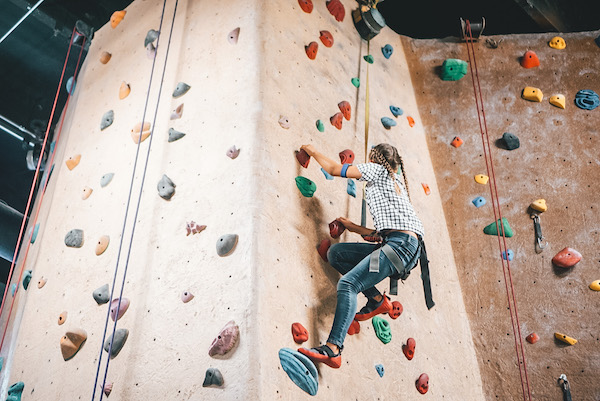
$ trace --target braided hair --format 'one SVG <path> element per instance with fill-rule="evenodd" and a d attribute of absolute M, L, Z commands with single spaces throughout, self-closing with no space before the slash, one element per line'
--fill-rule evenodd
<path fill-rule="evenodd" d="M 372 148 L 370 155 L 370 159 L 374 162 L 383 166 L 387 170 L 390 177 L 394 182 L 396 193 L 401 195 L 401 189 L 396 180 L 395 174 L 399 166 L 402 173 L 407 194 L 410 201 L 410 196 L 408 184 L 404 168 L 403 160 L 394 146 L 383 143 Z"/>

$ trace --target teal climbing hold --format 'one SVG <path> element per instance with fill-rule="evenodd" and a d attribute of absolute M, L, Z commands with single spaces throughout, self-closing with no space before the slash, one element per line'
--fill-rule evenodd
<path fill-rule="evenodd" d="M 304 197 L 312 197 L 317 188 L 315 183 L 309 179 L 306 178 L 301 176 L 297 176 L 295 180 L 298 188 Z"/>
<path fill-rule="evenodd" d="M 2 357 L 0 357 L 0 373 L 1 371 L 3 366 L 4 358 Z"/>
<path fill-rule="evenodd" d="M 508 249 L 507 252 L 503 251 L 502 254 L 502 258 L 505 260 L 512 261 L 514 257 L 514 252 L 510 249 Z"/>
<path fill-rule="evenodd" d="M 291 380 L 301 389 L 311 395 L 316 395 L 318 390 L 318 373 L 313 362 L 306 356 L 297 351 L 287 348 L 281 348 L 279 351 L 279 357 L 282 368 L 288 375 Z"/>
<path fill-rule="evenodd" d="M 32 278 L 32 270 L 26 270 L 24 273 L 23 282 L 23 286 L 26 291 Z"/>
<path fill-rule="evenodd" d="M 374 60 L 373 56 L 369 54 L 370 55 L 367 55 L 363 57 L 366 62 L 370 64 L 373 64 Z"/>
<path fill-rule="evenodd" d="M 465 61 L 457 59 L 447 59 L 442 63 L 441 79 L 445 81 L 456 81 L 461 79 L 467 72 L 467 64 Z"/>
<path fill-rule="evenodd" d="M 324 168 L 321 168 L 321 172 L 322 171 L 324 175 L 327 180 L 332 180 L 335 178 L 327 172 Z"/>
<path fill-rule="evenodd" d="M 391 328 L 389 322 L 379 316 L 374 316 L 372 319 L 372 323 L 377 337 L 385 344 L 389 343 L 392 338 Z"/>
<path fill-rule="evenodd" d="M 581 90 L 577 92 L 575 99 L 575 103 L 579 108 L 587 110 L 592 110 L 600 105 L 600 98 L 598 94 L 592 90 Z"/>
<path fill-rule="evenodd" d="M 472 200 L 472 203 L 478 208 L 486 204 L 486 199 L 480 196 L 478 196 L 478 197 Z"/>
<path fill-rule="evenodd" d="M 495 222 L 490 224 L 483 229 L 484 233 L 490 235 L 498 235 L 497 222 Z M 502 217 L 502 222 L 504 231 L 504 235 L 508 238 L 513 236 L 513 232 L 506 218 Z"/>
<path fill-rule="evenodd" d="M 21 381 L 14 384 L 9 387 L 8 392 L 8 396 L 6 400 L 7 401 L 21 401 L 21 395 L 23 391 L 24 387 L 24 382 Z"/>
<path fill-rule="evenodd" d="M 54 142 L 51 142 L 49 150 L 49 155 L 53 155 L 52 154 L 54 151 L 56 143 L 56 141 L 52 141 Z"/>
<path fill-rule="evenodd" d="M 392 127 L 397 125 L 397 123 L 392 119 L 388 117 L 383 117 L 382 116 L 381 121 L 385 129 L 389 130 Z"/>
<path fill-rule="evenodd" d="M 386 44 L 383 48 L 382 46 L 382 52 L 385 58 L 388 59 L 390 58 L 393 52 L 393 48 L 390 44 Z"/>
<path fill-rule="evenodd" d="M 382 364 L 379 364 L 375 365 L 376 370 L 380 377 L 383 377 L 384 373 L 384 368 Z"/>
<path fill-rule="evenodd" d="M 357 88 L 360 86 L 360 79 L 356 77 L 355 77 L 351 79 L 352 84 Z"/>
<path fill-rule="evenodd" d="M 316 125 L 317 129 L 321 132 L 324 132 L 325 130 L 325 126 L 323 122 L 320 119 L 316 121 Z"/>
<path fill-rule="evenodd" d="M 13 297 L 14 297 L 17 290 L 17 288 L 18 288 L 16 283 L 12 283 L 14 284 L 11 284 L 11 293 Z"/>
<path fill-rule="evenodd" d="M 31 242 L 32 245 L 34 243 L 36 239 L 38 234 L 39 228 L 40 223 L 36 223 L 33 229 L 30 242 Z"/>
<path fill-rule="evenodd" d="M 403 114 L 403 110 L 401 108 L 391 105 L 390 106 L 390 110 L 391 112 L 394 116 L 395 117 L 401 116 Z"/>
<path fill-rule="evenodd" d="M 353 179 L 348 179 L 347 188 L 347 193 L 351 196 L 355 198 L 356 198 L 356 185 Z"/>

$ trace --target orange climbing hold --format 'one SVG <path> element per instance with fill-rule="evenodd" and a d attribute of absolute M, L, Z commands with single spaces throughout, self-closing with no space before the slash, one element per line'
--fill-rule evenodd
<path fill-rule="evenodd" d="M 309 45 L 305 46 L 305 50 L 307 55 L 309 59 L 314 60 L 316 57 L 318 49 L 318 45 L 317 43 L 313 41 L 314 42 L 309 43 Z"/>
<path fill-rule="evenodd" d="M 334 42 L 333 36 L 332 35 L 329 31 L 323 30 L 324 31 L 320 31 L 320 39 L 323 44 L 327 47 L 329 48 L 333 46 Z"/>
<path fill-rule="evenodd" d="M 307 13 L 311 13 L 313 9 L 313 5 L 312 0 L 298 0 L 299 5 L 302 10 Z"/>
<path fill-rule="evenodd" d="M 329 11 L 331 15 L 333 15 L 338 22 L 342 22 L 345 16 L 345 9 L 343 5 L 340 1 L 341 0 L 328 0 L 326 4 L 327 8 Z"/>
<path fill-rule="evenodd" d="M 151 124 L 148 122 L 143 122 L 143 128 L 141 123 L 137 123 L 131 131 L 131 137 L 135 144 L 138 144 L 146 139 L 147 139 L 150 134 L 151 130 L 150 132 Z M 140 134 L 140 130 L 141 132 L 142 130 L 141 135 Z"/>
<path fill-rule="evenodd" d="M 329 225 L 330 234 L 332 238 L 339 238 L 345 230 L 347 228 L 338 220 L 333 220 Z"/>
<path fill-rule="evenodd" d="M 345 150 L 339 153 L 340 161 L 341 164 L 351 164 L 354 162 L 355 156 L 353 151 L 349 149 L 345 149 Z"/>
<path fill-rule="evenodd" d="M 66 164 L 69 169 L 69 170 L 73 170 L 79 163 L 81 159 L 81 155 L 79 154 L 74 156 L 73 156 L 66 160 Z"/>
<path fill-rule="evenodd" d="M 460 137 L 456 136 L 450 144 L 456 148 L 460 147 L 463 143 L 463 141 Z"/>
<path fill-rule="evenodd" d="M 317 246 L 317 250 L 322 259 L 326 262 L 328 262 L 328 260 L 327 253 L 331 245 L 331 241 L 329 239 L 325 239 L 321 241 L 321 243 Z"/>
<path fill-rule="evenodd" d="M 130 93 L 130 85 L 124 81 L 121 84 L 119 91 L 119 97 L 121 100 L 127 97 Z"/>
<path fill-rule="evenodd" d="M 82 192 L 82 199 L 84 200 L 88 199 L 91 194 L 92 194 L 93 190 L 92 188 L 85 186 Z"/>
<path fill-rule="evenodd" d="M 80 329 L 75 329 L 70 331 L 69 331 L 62 337 L 60 342 L 61 350 L 64 360 L 66 361 L 74 357 L 81 347 L 87 338 L 87 334 L 84 330 Z"/>
<path fill-rule="evenodd" d="M 41 277 L 38 281 L 38 285 L 37 283 L 38 289 L 39 289 L 43 288 L 45 285 L 47 281 L 47 279 L 43 277 Z"/>
<path fill-rule="evenodd" d="M 521 66 L 525 68 L 533 68 L 539 66 L 540 64 L 538 57 L 535 52 L 531 51 L 527 51 L 521 60 Z"/>
<path fill-rule="evenodd" d="M 407 116 L 407 119 L 410 127 L 414 127 L 415 123 L 415 121 L 411 116 Z"/>
<path fill-rule="evenodd" d="M 426 195 L 430 195 L 431 192 L 429 187 L 428 184 L 424 183 L 422 183 L 422 186 Z"/>
<path fill-rule="evenodd" d="M 341 112 L 338 112 L 330 118 L 330 120 L 331 124 L 337 128 L 339 130 L 343 129 L 342 128 L 342 126 L 343 116 Z"/>
<path fill-rule="evenodd" d="M 574 266 L 581 260 L 582 256 L 578 251 L 572 248 L 567 247 L 562 250 L 558 253 L 552 258 L 552 263 L 557 266 L 564 268 L 569 268 Z"/>
<path fill-rule="evenodd" d="M 393 301 L 392 304 L 392 310 L 389 311 L 388 314 L 392 319 L 396 319 L 401 315 L 403 311 L 403 307 L 401 303 L 398 301 Z"/>
<path fill-rule="evenodd" d="M 58 325 L 61 325 L 65 323 L 67 318 L 67 312 L 65 311 L 59 315 L 58 321 Z"/>
<path fill-rule="evenodd" d="M 108 51 L 103 51 L 100 56 L 100 62 L 103 64 L 107 64 L 111 58 L 112 57 L 111 53 L 107 52 Z"/>
<path fill-rule="evenodd" d="M 305 168 L 307 168 L 309 164 L 310 160 L 310 156 L 302 149 L 299 149 L 301 150 L 295 152 L 296 158 L 301 166 Z"/>
<path fill-rule="evenodd" d="M 530 334 L 526 337 L 526 339 L 529 343 L 534 344 L 539 340 L 539 336 L 534 332 Z"/>
<path fill-rule="evenodd" d="M 298 344 L 301 344 L 309 339 L 309 334 L 306 328 L 301 324 L 297 322 L 292 324 L 291 328 L 294 341 Z"/>
<path fill-rule="evenodd" d="M 339 103 L 338 106 L 343 115 L 345 119 L 349 121 L 351 117 L 351 107 L 350 103 L 346 101 L 343 101 Z"/>
<path fill-rule="evenodd" d="M 110 241 L 110 237 L 106 235 L 100 237 L 96 245 L 95 252 L 97 256 L 98 256 L 104 253 L 108 246 Z"/>
<path fill-rule="evenodd" d="M 357 334 L 360 332 L 360 325 L 359 321 L 355 320 L 353 320 L 348 330 L 348 335 L 352 335 Z"/>
<path fill-rule="evenodd" d="M 117 11 L 113 13 L 110 19 L 111 26 L 112 28 L 116 28 L 123 19 L 127 11 L 125 10 L 121 10 L 123 11 Z"/>

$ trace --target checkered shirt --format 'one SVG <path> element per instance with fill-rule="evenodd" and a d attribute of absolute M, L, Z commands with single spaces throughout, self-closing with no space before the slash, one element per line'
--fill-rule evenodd
<path fill-rule="evenodd" d="M 382 165 L 374 163 L 365 163 L 356 165 L 362 176 L 358 181 L 367 181 L 366 188 L 366 200 L 373 218 L 376 230 L 381 231 L 387 229 L 402 230 L 406 230 L 414 232 L 419 235 L 424 236 L 424 227 L 417 215 L 408 197 L 402 177 L 397 174 L 395 175 L 397 184 L 401 187 L 401 196 L 396 193 L 394 182 L 390 177 L 388 172 Z"/>

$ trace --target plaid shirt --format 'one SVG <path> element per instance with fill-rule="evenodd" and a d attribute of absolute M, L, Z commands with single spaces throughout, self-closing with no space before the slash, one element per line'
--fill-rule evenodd
<path fill-rule="evenodd" d="M 388 229 L 412 231 L 419 235 L 424 236 L 424 226 L 417 216 L 413 207 L 408 197 L 402 177 L 396 173 L 396 182 L 401 189 L 402 195 L 396 193 L 394 182 L 390 177 L 388 172 L 382 165 L 374 163 L 364 163 L 355 165 L 363 176 L 358 181 L 367 181 L 366 190 L 366 200 L 373 218 L 374 224 L 377 231 Z"/>

